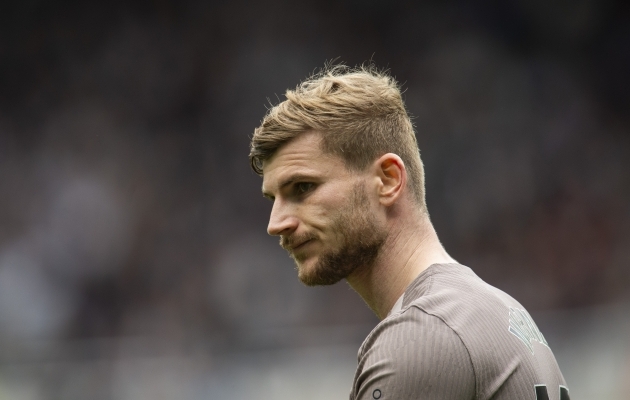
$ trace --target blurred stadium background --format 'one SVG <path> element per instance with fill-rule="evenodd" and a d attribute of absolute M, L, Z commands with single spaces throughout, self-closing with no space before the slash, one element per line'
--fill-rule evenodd
<path fill-rule="evenodd" d="M 370 59 L 403 81 L 426 167 L 429 212 L 448 251 L 490 283 L 512 294 L 531 310 L 557 356 L 574 399 L 630 399 L 630 22 L 627 4 L 604 0 L 438 2 L 358 0 L 328 1 L 217 1 L 51 2 L 34 0 L 2 4 L 0 31 L 0 400 L 78 399 L 347 399 L 361 341 L 378 321 L 346 284 L 309 290 L 298 282 L 290 259 L 265 232 L 269 205 L 260 195 L 260 181 L 248 167 L 248 139 L 270 102 L 280 100 L 284 91 L 333 58 L 354 65 Z"/>

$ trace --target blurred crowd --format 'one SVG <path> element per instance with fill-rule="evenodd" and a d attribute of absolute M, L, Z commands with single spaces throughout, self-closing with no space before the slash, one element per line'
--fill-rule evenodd
<path fill-rule="evenodd" d="M 2 16 L 0 47 L 0 333 L 3 344 L 38 339 L 68 340 L 103 337 L 164 336 L 171 338 L 203 338 L 212 346 L 256 346 L 260 337 L 268 344 L 316 340 L 306 335 L 286 335 L 286 330 L 376 323 L 376 319 L 346 284 L 309 290 L 298 282 L 290 259 L 265 232 L 270 205 L 260 195 L 261 180 L 248 168 L 248 140 L 269 105 L 283 100 L 283 93 L 330 60 L 354 65 L 370 60 L 389 71 L 403 84 L 406 103 L 414 121 L 426 170 L 428 208 L 439 235 L 451 255 L 534 311 L 591 306 L 628 300 L 630 291 L 630 83 L 630 24 L 621 2 L 584 0 L 551 4 L 542 1 L 482 2 L 289 1 L 193 1 L 88 3 L 14 2 Z"/>

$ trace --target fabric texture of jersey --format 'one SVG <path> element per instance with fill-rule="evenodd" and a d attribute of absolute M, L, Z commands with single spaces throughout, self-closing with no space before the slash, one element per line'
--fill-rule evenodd
<path fill-rule="evenodd" d="M 351 400 L 429 399 L 434 400 L 501 400 L 505 399 L 534 400 L 569 400 L 568 390 L 555 358 L 546 341 L 525 309 L 513 298 L 481 280 L 470 268 L 457 264 L 434 264 L 418 276 L 409 286 L 390 314 L 374 328 L 362 344 L 358 356 L 358 365 L 350 396 Z"/>

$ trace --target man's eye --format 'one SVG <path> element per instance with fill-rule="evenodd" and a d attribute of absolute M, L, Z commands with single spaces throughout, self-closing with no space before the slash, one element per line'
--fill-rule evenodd
<path fill-rule="evenodd" d="M 311 190 L 314 186 L 314 184 L 312 183 L 307 183 L 301 182 L 303 183 L 298 183 L 295 185 L 295 189 L 297 194 L 303 194 Z"/>

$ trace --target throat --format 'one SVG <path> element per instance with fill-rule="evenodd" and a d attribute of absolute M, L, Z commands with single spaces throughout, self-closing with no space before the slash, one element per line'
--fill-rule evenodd
<path fill-rule="evenodd" d="M 440 243 L 433 229 L 428 229 L 419 234 L 418 231 L 400 232 L 395 236 L 389 236 L 389 240 L 385 243 L 371 267 L 358 269 L 347 278 L 348 283 L 362 298 L 379 319 L 385 319 L 411 282 L 431 265 L 438 263 L 452 263 L 456 261 L 449 256 Z"/>

